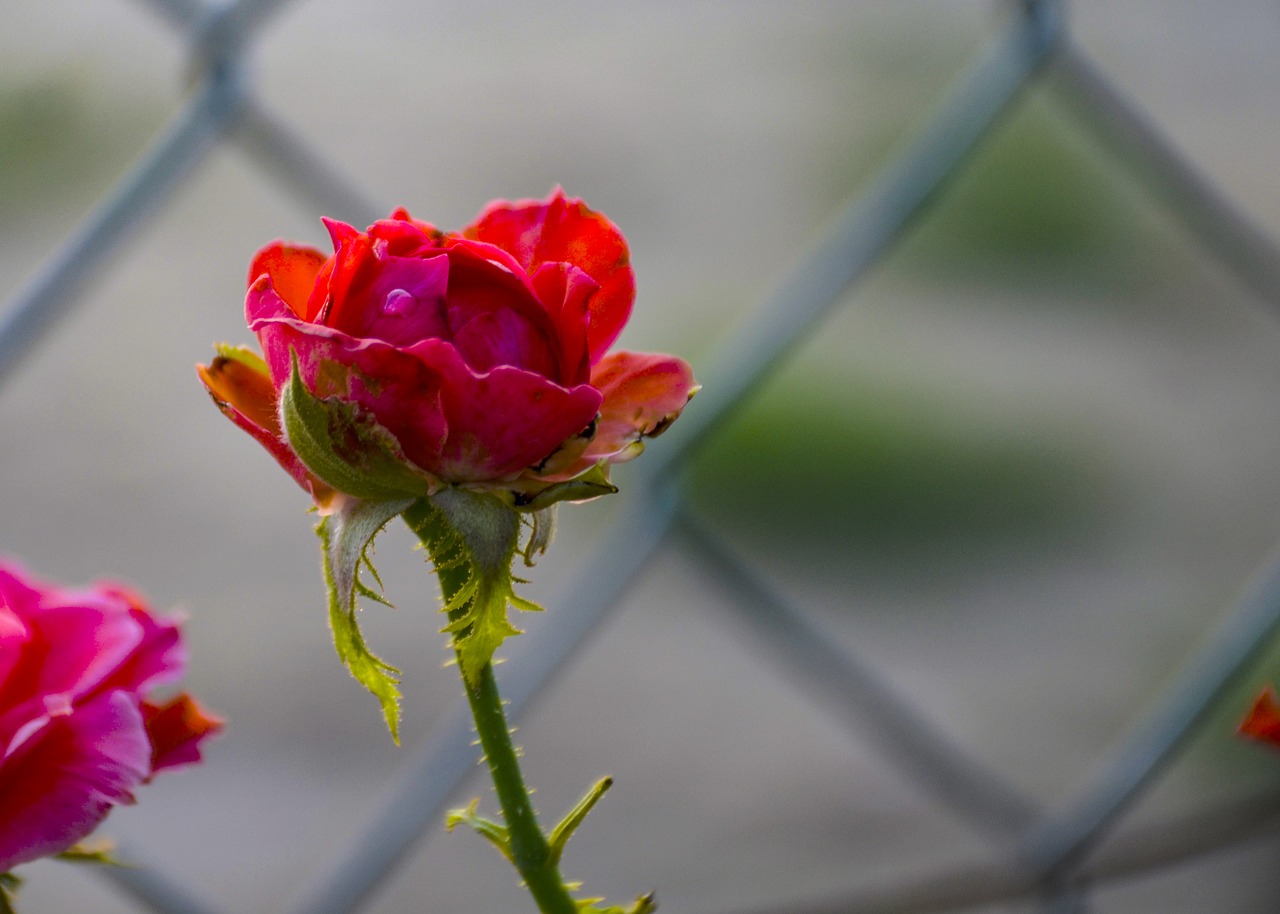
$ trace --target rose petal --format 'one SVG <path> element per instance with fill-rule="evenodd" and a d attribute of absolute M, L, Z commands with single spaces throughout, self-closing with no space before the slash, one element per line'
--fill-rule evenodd
<path fill-rule="evenodd" d="M 1280 746 L 1280 705 L 1277 705 L 1275 693 L 1269 685 L 1256 699 L 1248 714 L 1239 727 L 1239 732 L 1254 739 Z"/>
<path fill-rule="evenodd" d="M 451 344 L 437 340 L 427 340 L 409 351 L 435 369 L 442 379 L 441 396 L 449 431 L 440 453 L 438 475 L 449 482 L 488 481 L 517 472 L 546 458 L 568 439 L 590 424 L 600 406 L 600 394 L 587 384 L 567 389 L 541 376 L 505 365 L 480 374 L 470 369 Z"/>
<path fill-rule="evenodd" d="M 588 337 L 590 323 L 589 310 L 590 303 L 599 286 L 594 280 L 580 269 L 564 263 L 549 263 L 541 265 L 533 277 L 533 282 L 539 298 L 556 326 L 559 345 L 560 383 L 569 386 L 588 382 L 591 368 Z"/>
<path fill-rule="evenodd" d="M 132 802 L 132 790 L 149 775 L 151 748 L 136 701 L 129 695 L 119 691 L 106 693 L 75 709 L 73 713 L 53 718 L 0 765 L 0 873 L 16 865 L 62 851 L 86 837 L 116 804 Z"/>
<path fill-rule="evenodd" d="M 248 285 L 251 286 L 264 274 L 270 277 L 273 286 L 295 315 L 299 317 L 305 317 L 307 305 L 318 275 L 327 258 L 323 253 L 309 246 L 295 245 L 278 239 L 259 250 L 254 257 L 249 270 Z"/>
<path fill-rule="evenodd" d="M 426 338 L 448 334 L 445 312 L 445 299 L 449 278 L 449 259 L 442 254 L 428 259 L 386 256 L 380 259 L 377 270 L 366 288 L 350 290 L 342 308 L 334 307 L 325 324 L 353 337 L 378 339 L 396 346 L 406 346 Z M 351 296 L 360 296 L 356 302 Z"/>
<path fill-rule="evenodd" d="M 23 646 L 30 636 L 26 625 L 14 612 L 5 605 L 2 594 L 0 594 L 0 695 L 6 694 L 8 680 L 19 659 Z"/>
<path fill-rule="evenodd" d="M 438 334 L 439 338 L 452 341 L 469 365 L 478 372 L 493 367 L 494 342 L 510 353 L 510 360 L 504 363 L 558 380 L 561 376 L 553 317 L 545 309 L 529 277 L 515 264 L 516 273 L 484 256 L 483 245 L 461 241 L 448 248 L 450 271 L 446 310 L 449 332 Z M 473 353 L 470 348 L 475 333 L 469 336 L 463 331 L 477 319 L 488 315 L 480 326 L 492 326 L 495 319 L 502 327 L 503 340 L 488 341 Z M 506 257 L 494 248 L 493 253 Z"/>
<path fill-rule="evenodd" d="M 434 367 L 405 351 L 376 340 L 357 340 L 335 330 L 289 319 L 263 318 L 250 326 L 258 334 L 273 379 L 279 387 L 289 380 L 295 353 L 304 386 L 319 398 L 336 396 L 357 406 L 398 440 L 406 457 L 427 472 L 434 473 L 449 429 L 441 401 L 442 378 Z"/>
<path fill-rule="evenodd" d="M 604 216 L 589 209 L 581 199 L 567 199 L 559 188 L 545 201 L 524 200 L 512 203 L 501 201 L 491 205 L 463 233 L 465 237 L 492 244 L 512 254 L 531 276 L 544 263 L 565 262 L 582 269 L 601 286 L 590 302 L 589 350 L 593 364 L 600 360 L 619 335 L 630 314 L 635 294 L 635 279 L 625 238 L 613 223 Z"/>
<path fill-rule="evenodd" d="M 164 705 L 143 702 L 141 707 L 147 733 L 152 746 L 151 764 L 152 774 L 170 768 L 196 763 L 201 760 L 201 743 L 221 732 L 223 725 L 222 718 L 208 714 L 189 694 L 181 693 Z"/>
<path fill-rule="evenodd" d="M 677 418 L 697 388 L 691 368 L 684 360 L 668 355 L 619 351 L 610 353 L 593 368 L 591 383 L 603 396 L 597 433 L 584 455 L 588 463 L 611 457 L 616 462 L 627 459 L 636 453 L 631 446 L 642 438 L 656 436 Z"/>
<path fill-rule="evenodd" d="M 277 409 L 278 397 L 270 375 L 239 359 L 227 356 L 217 356 L 209 366 L 197 365 L 197 373 L 220 411 L 242 429 L 254 437 L 289 474 L 323 508 L 331 502 L 335 492 L 311 474 L 285 442 L 281 431 Z M 266 288 L 271 288 L 269 278 L 259 281 Z M 276 295 L 275 302 L 282 302 Z"/>
<path fill-rule="evenodd" d="M 175 620 L 155 617 L 140 596 L 129 588 L 117 582 L 98 582 L 95 589 L 106 597 L 117 599 L 123 609 L 141 629 L 142 637 L 127 659 L 98 687 L 102 690 L 124 689 L 139 693 L 177 681 L 185 671 L 188 656 L 186 647 L 181 638 L 180 626 Z"/>

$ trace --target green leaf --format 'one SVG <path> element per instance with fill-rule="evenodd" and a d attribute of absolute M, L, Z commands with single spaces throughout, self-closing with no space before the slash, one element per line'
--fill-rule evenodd
<path fill-rule="evenodd" d="M 365 643 L 356 618 L 356 595 L 374 593 L 358 579 L 360 566 L 369 563 L 367 549 L 374 538 L 387 522 L 413 504 L 413 499 L 382 501 L 362 501 L 348 499 L 339 511 L 322 519 L 316 529 L 321 539 L 330 624 L 337 653 L 352 675 L 378 699 L 392 738 L 398 743 L 399 697 L 398 670 L 372 653 Z"/>
<path fill-rule="evenodd" d="M 446 829 L 451 832 L 458 824 L 465 824 L 489 840 L 510 862 L 515 863 L 507 827 L 477 815 L 478 799 L 473 799 L 466 808 L 452 810 L 446 814 Z"/>
<path fill-rule="evenodd" d="M 576 902 L 578 909 L 583 914 L 651 914 L 658 909 L 655 895 L 651 892 L 637 898 L 635 903 L 629 909 L 619 906 L 599 907 L 604 901 L 603 897 L 583 899 Z"/>
<path fill-rule="evenodd" d="M 294 352 L 290 379 L 281 392 L 281 410 L 282 426 L 290 447 L 312 473 L 337 491 L 368 501 L 382 501 L 430 494 L 438 484 L 425 474 L 412 468 L 394 436 L 378 423 L 360 414 L 356 406 L 337 397 L 321 398 L 312 394 L 303 383 Z"/>
<path fill-rule="evenodd" d="M 600 779 L 551 832 L 547 839 L 550 853 L 550 859 L 553 864 L 558 864 L 568 840 L 594 806 L 613 784 L 611 776 Z"/>

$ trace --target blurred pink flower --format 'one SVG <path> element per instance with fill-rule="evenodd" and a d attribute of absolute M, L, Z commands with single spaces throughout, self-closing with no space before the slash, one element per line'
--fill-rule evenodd
<path fill-rule="evenodd" d="M 152 689 L 174 683 L 182 674 L 187 656 L 176 623 L 153 616 L 138 595 L 117 584 L 101 583 L 82 589 L 66 589 L 32 579 L 14 564 L 0 561 L 0 872 L 44 856 L 60 853 L 87 836 L 116 804 L 133 802 L 133 790 L 160 770 L 200 760 L 199 744 L 221 728 L 221 721 L 205 713 L 184 693 L 159 706 L 144 699 Z"/>

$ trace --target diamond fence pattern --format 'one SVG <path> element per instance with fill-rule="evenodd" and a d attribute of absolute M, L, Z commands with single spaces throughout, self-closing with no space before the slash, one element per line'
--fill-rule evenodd
<path fill-rule="evenodd" d="M 699 520 L 682 495 L 681 470 L 698 449 L 932 202 L 998 118 L 1049 67 L 1059 100 L 1071 106 L 1078 127 L 1110 150 L 1131 180 L 1143 185 L 1203 248 L 1269 304 L 1280 307 L 1280 251 L 1217 194 L 1210 179 L 1189 165 L 1071 42 L 1058 1 L 1028 0 L 1010 7 L 1007 21 L 939 103 L 932 118 L 894 158 L 769 299 L 722 344 L 712 364 L 699 372 L 705 388 L 696 405 L 648 456 L 626 490 L 619 519 L 567 586 L 574 596 L 532 629 L 521 662 L 504 667 L 504 690 L 516 718 L 620 597 L 660 544 L 675 538 L 738 609 L 741 624 L 766 647 L 780 674 L 801 683 L 809 695 L 912 778 L 919 790 L 1004 848 L 1003 864 L 944 872 L 871 895 L 852 896 L 788 908 L 803 914 L 951 911 L 1016 900 L 1061 914 L 1086 910 L 1091 889 L 1115 879 L 1153 871 L 1273 832 L 1280 826 L 1280 793 L 1237 801 L 1173 821 L 1125 829 L 1123 820 L 1136 799 L 1159 779 L 1209 713 L 1280 627 L 1280 560 L 1261 570 L 1211 639 L 1179 674 L 1153 709 L 1099 765 L 1092 785 L 1056 810 L 1018 791 L 970 748 L 959 745 L 931 723 L 927 712 L 900 697 L 864 658 L 837 647 L 816 622 Z M 246 54 L 280 3 L 269 0 L 208 4 L 200 0 L 147 0 L 191 45 L 193 85 L 188 102 L 149 152 L 6 305 L 0 318 L 0 379 L 9 374 L 52 326 L 72 310 L 83 287 L 221 143 L 237 143 L 271 179 L 288 188 L 306 207 L 365 224 L 382 213 L 259 101 L 245 72 Z M 289 910 L 301 914 L 355 912 L 442 816 L 445 805 L 475 764 L 470 717 L 461 699 L 404 765 L 396 787 L 351 840 L 348 853 L 301 888 Z M 220 911 L 156 868 L 102 869 L 144 908 L 164 914 L 215 914 Z"/>

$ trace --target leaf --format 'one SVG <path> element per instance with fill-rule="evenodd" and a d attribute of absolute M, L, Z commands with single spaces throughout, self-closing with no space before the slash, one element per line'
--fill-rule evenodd
<path fill-rule="evenodd" d="M 557 865 L 569 839 L 594 806 L 613 784 L 612 777 L 605 777 L 598 781 L 550 833 L 548 840 L 551 862 Z"/>
<path fill-rule="evenodd" d="M 413 504 L 413 500 L 363 501 L 347 499 L 337 512 L 323 518 L 316 528 L 322 542 L 324 574 L 327 589 L 329 618 L 337 653 L 352 675 L 379 700 L 388 727 L 393 739 L 398 743 L 399 691 L 397 687 L 399 670 L 374 655 L 366 645 L 356 619 L 356 596 L 373 592 L 359 580 L 359 565 L 368 563 L 367 550 L 373 539 L 388 521 Z"/>
<path fill-rule="evenodd" d="M 446 829 L 451 832 L 458 824 L 465 824 L 489 840 L 510 862 L 515 863 L 507 827 L 477 815 L 478 799 L 473 799 L 466 808 L 452 810 L 446 814 Z"/>
<path fill-rule="evenodd" d="M 378 423 L 360 414 L 357 406 L 337 398 L 320 398 L 309 392 L 302 381 L 295 352 L 289 381 L 282 390 L 280 400 L 281 426 L 294 453 L 315 476 L 339 492 L 367 501 L 382 501 L 429 494 L 439 486 L 434 479 L 412 467 L 395 437 Z"/>
<path fill-rule="evenodd" d="M 603 898 L 595 898 L 583 899 L 576 902 L 579 910 L 583 914 L 651 914 L 658 909 L 655 895 L 651 892 L 637 898 L 635 903 L 629 909 L 618 906 L 600 907 L 604 900 Z"/>

